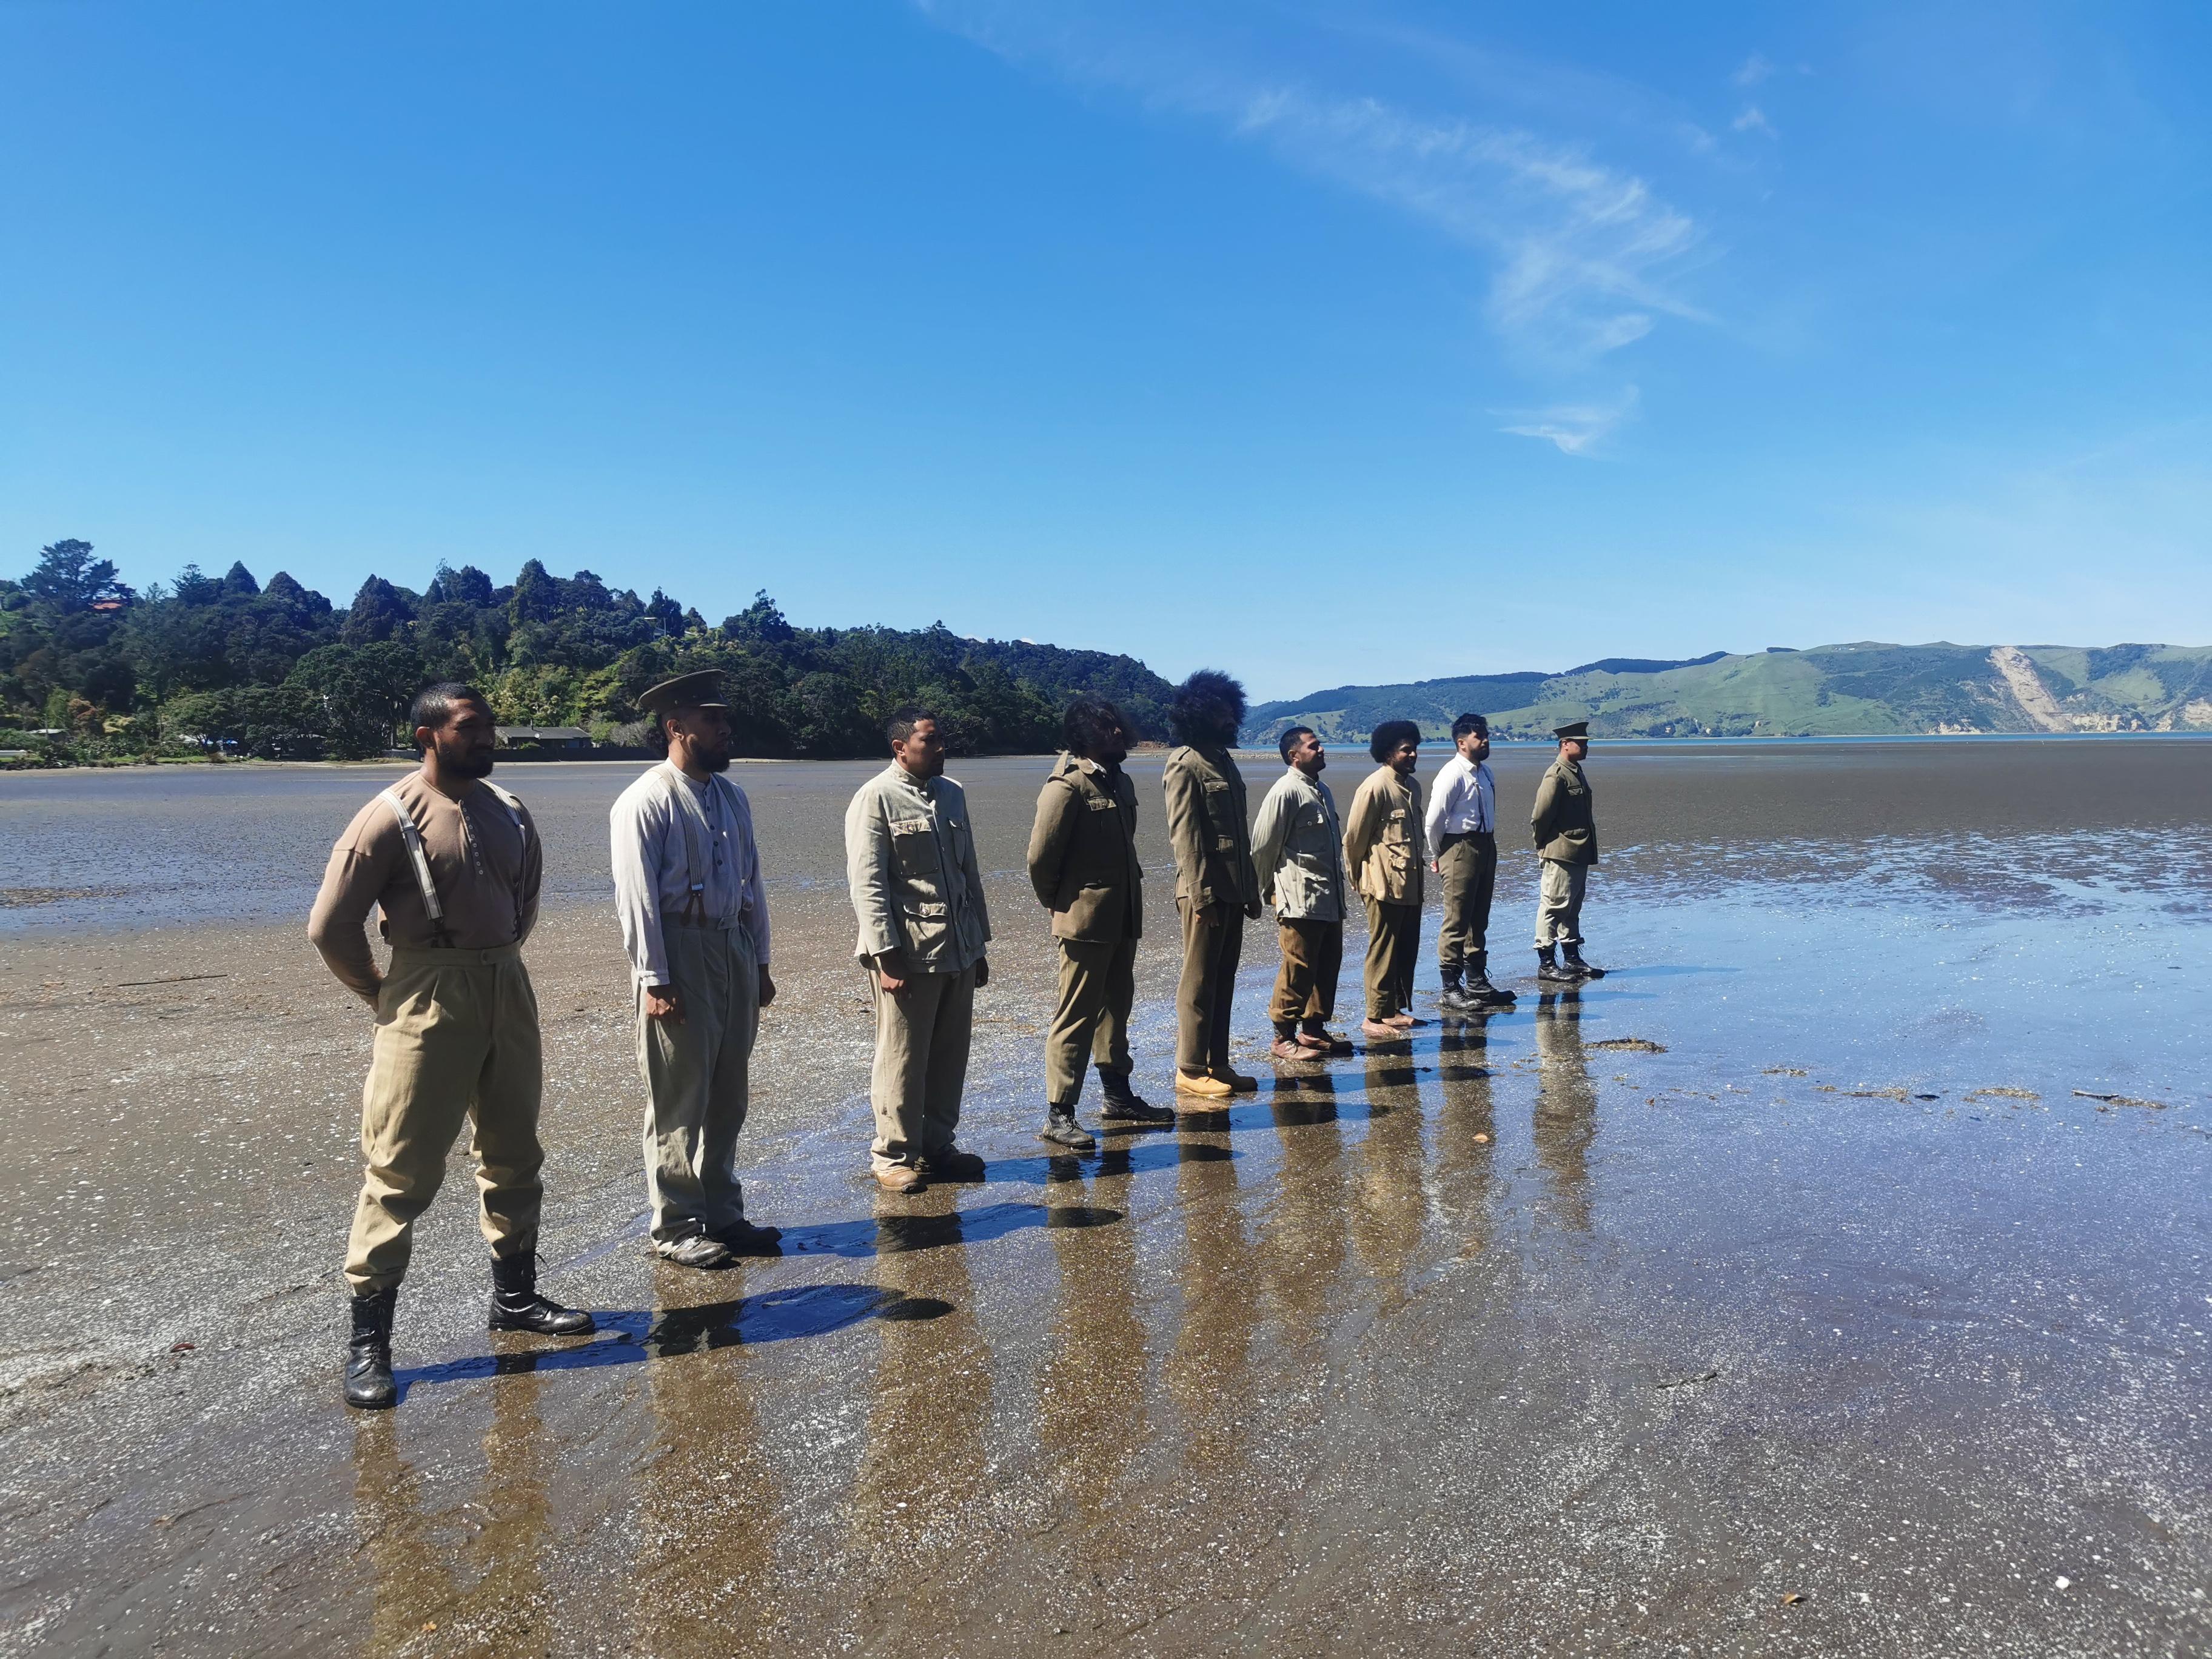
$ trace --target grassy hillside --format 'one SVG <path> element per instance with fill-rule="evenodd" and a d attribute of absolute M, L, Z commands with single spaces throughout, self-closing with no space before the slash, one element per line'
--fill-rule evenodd
<path fill-rule="evenodd" d="M 1503 738 L 1539 738 L 1567 720 L 1587 718 L 1598 736 L 1774 736 L 2057 731 L 2212 729 L 2212 647 L 2126 645 L 2107 647 L 1961 646 L 1942 641 L 1912 646 L 1860 642 L 1667 664 L 1614 658 L 1559 674 L 1528 672 L 1449 678 L 1394 685 L 1339 687 L 1255 708 L 1246 739 L 1265 743 L 1291 723 L 1310 725 L 1333 740 L 1363 740 L 1380 719 L 1415 719 L 1427 735 L 1443 737 L 1459 712 L 1482 712 Z"/>

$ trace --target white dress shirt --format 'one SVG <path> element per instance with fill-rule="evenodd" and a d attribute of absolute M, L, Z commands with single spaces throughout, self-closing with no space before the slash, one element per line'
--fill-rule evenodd
<path fill-rule="evenodd" d="M 1462 755 L 1455 753 L 1433 780 L 1425 820 L 1429 847 L 1433 854 L 1444 834 L 1495 833 L 1494 784 L 1487 763 L 1471 763 Z"/>

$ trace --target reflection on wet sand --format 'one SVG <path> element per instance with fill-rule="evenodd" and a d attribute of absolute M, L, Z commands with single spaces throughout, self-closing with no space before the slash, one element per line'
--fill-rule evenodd
<path fill-rule="evenodd" d="M 1553 1195 L 1547 1206 L 1569 1230 L 1585 1233 L 1592 1226 L 1588 1162 L 1595 1132 L 1597 1101 L 1581 1032 L 1583 1002 L 1579 991 L 1540 996 L 1535 1018 L 1535 1042 L 1540 1063 L 1538 1094 L 1533 1114 L 1532 1128 L 1538 1160 L 1547 1174 Z"/>
<path fill-rule="evenodd" d="M 877 1358 L 865 1443 L 851 1503 L 851 1553 L 871 1586 L 884 1597 L 879 1611 L 891 1626 L 932 1615 L 933 1591 L 988 1495 L 990 1480 L 985 1437 L 994 1400 L 994 1358 L 976 1310 L 968 1252 L 963 1248 L 903 1249 L 918 1214 L 951 1215 L 957 1189 L 937 1187 L 919 1200 L 878 1194 L 873 1201 L 879 1234 L 876 1283 L 906 1305 L 943 1309 L 935 1316 L 883 1318 L 872 1323 Z M 876 1575 L 886 1563 L 896 1563 L 902 1583 L 882 1583 Z"/>
<path fill-rule="evenodd" d="M 1389 1059 L 1370 1049 L 1364 1064 L 1369 1122 L 1360 1147 L 1360 1170 L 1352 1184 L 1347 1221 L 1351 1242 L 1379 1298 L 1376 1310 L 1384 1316 L 1395 1312 L 1407 1301 L 1409 1273 L 1420 1244 L 1427 1208 L 1423 1191 L 1424 1118 L 1418 1071 L 1407 1057 Z"/>
<path fill-rule="evenodd" d="M 393 1415 L 366 1419 L 355 1425 L 356 1524 L 373 1578 L 374 1612 L 360 1651 L 368 1656 L 392 1652 L 431 1624 L 462 1625 L 490 1651 L 522 1651 L 543 1644 L 544 1557 L 552 1536 L 549 1486 L 555 1449 L 541 1419 L 539 1377 L 524 1373 L 501 1378 L 492 1389 L 483 1473 L 471 1496 L 446 1509 L 438 1509 L 425 1476 L 398 1449 L 401 1425 Z"/>
<path fill-rule="evenodd" d="M 1278 1129 L 1280 1163 L 1273 1193 L 1263 1209 L 1257 1235 L 1259 1262 L 1268 1291 L 1270 1309 L 1279 1317 L 1286 1359 L 1293 1376 L 1311 1375 L 1323 1364 L 1329 1304 L 1347 1255 L 1346 1225 L 1349 1204 L 1343 1139 L 1335 1092 L 1340 1079 L 1325 1074 L 1310 1079 L 1280 1081 L 1269 1100 Z"/>
<path fill-rule="evenodd" d="M 1488 1018 L 1479 1017 L 1448 1021 L 1439 1040 L 1441 1096 L 1436 1158 L 1438 1211 L 1458 1235 L 1457 1255 L 1463 1260 L 1489 1249 L 1494 1226 L 1496 1128 L 1491 1073 L 1488 1067 Z"/>
<path fill-rule="evenodd" d="M 1183 1158 L 1177 1167 L 1176 1188 L 1185 1244 L 1180 1281 L 1182 1317 L 1164 1369 L 1166 1391 L 1185 1427 L 1184 1464 L 1198 1482 L 1232 1479 L 1246 1452 L 1242 1430 L 1251 1359 L 1250 1346 L 1260 1315 L 1253 1255 L 1240 1205 L 1238 1165 L 1230 1153 L 1227 1114 L 1188 1114 L 1176 1132 Z"/>
<path fill-rule="evenodd" d="M 656 1261 L 653 1270 L 656 1313 L 648 1343 L 659 1357 L 645 1367 L 654 1433 L 635 1478 L 640 1500 L 633 1614 L 641 1650 L 655 1654 L 719 1654 L 729 1651 L 732 1632 L 755 1630 L 770 1622 L 775 1606 L 775 1545 L 781 1528 L 781 1495 L 755 1396 L 761 1374 L 739 1341 L 714 1340 L 738 1325 L 730 1301 L 698 1304 L 698 1295 L 732 1296 L 739 1273 L 703 1276 Z"/>
<path fill-rule="evenodd" d="M 1146 1331 L 1139 1313 L 1135 1229 L 1129 1226 L 1052 1229 L 1049 1233 L 1060 1281 L 1048 1352 L 1038 1380 L 1038 1439 L 1049 1457 L 1048 1483 L 1060 1503 L 1072 1506 L 1088 1527 L 1111 1514 L 1119 1481 L 1151 1431 L 1145 1397 L 1148 1361 Z M 1134 1174 L 1128 1142 L 1110 1137 L 1104 1141 L 1090 1194 L 1093 1206 L 1126 1212 Z M 1064 1159 L 1070 1183 L 1079 1179 L 1080 1166 L 1073 1158 Z"/>

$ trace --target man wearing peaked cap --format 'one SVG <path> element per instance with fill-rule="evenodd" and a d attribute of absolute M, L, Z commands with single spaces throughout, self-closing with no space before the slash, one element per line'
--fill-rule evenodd
<path fill-rule="evenodd" d="M 1581 766 L 1589 749 L 1588 721 L 1574 721 L 1555 728 L 1559 755 L 1540 783 L 1532 815 L 1532 832 L 1542 869 L 1535 939 L 1540 982 L 1560 983 L 1603 977 L 1603 970 L 1582 958 L 1580 921 L 1588 872 L 1599 858 L 1591 791 Z M 1564 957 L 1564 963 L 1554 958 L 1555 949 Z"/>
<path fill-rule="evenodd" d="M 666 757 L 628 787 L 611 809 L 611 845 L 618 919 L 631 969 L 641 1071 L 649 1095 L 642 1138 L 653 1248 L 661 1257 L 687 1267 L 720 1268 L 737 1255 L 778 1254 L 779 1231 L 749 1222 L 736 1167 L 737 1142 L 749 1109 L 749 1066 L 761 1008 L 773 1000 L 769 914 L 748 799 L 725 775 L 732 759 L 732 726 L 720 672 L 708 669 L 654 684 L 637 698 L 651 720 L 648 744 Z"/>

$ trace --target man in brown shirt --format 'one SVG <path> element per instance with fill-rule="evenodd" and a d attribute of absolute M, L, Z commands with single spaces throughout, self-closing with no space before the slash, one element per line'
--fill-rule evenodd
<path fill-rule="evenodd" d="M 1184 956 L 1178 990 L 1177 1090 L 1204 1101 L 1257 1090 L 1257 1079 L 1229 1066 L 1231 1011 L 1246 920 L 1261 915 L 1261 890 L 1254 864 L 1244 781 L 1230 751 L 1238 736 L 1248 708 L 1243 685 L 1218 671 L 1200 669 L 1176 688 L 1170 709 L 1171 731 L 1180 745 L 1170 751 L 1163 768 L 1163 795 L 1176 872 L 1176 902 L 1183 928 Z"/>
<path fill-rule="evenodd" d="M 519 951 L 538 914 L 543 849 L 529 815 L 514 796 L 483 781 L 493 768 L 494 718 L 482 696 L 466 685 L 441 682 L 418 694 L 410 716 L 422 766 L 365 805 L 335 846 L 309 923 L 309 937 L 334 975 L 377 1012 L 372 1063 L 364 1092 L 362 1141 L 366 1169 L 346 1260 L 351 1317 L 344 1394 L 349 1405 L 380 1409 L 397 1401 L 389 1349 L 397 1294 L 410 1261 L 412 1227 L 441 1186 L 447 1156 L 465 1121 L 473 1120 L 483 1232 L 493 1253 L 489 1328 L 580 1335 L 594 1330 L 592 1317 L 539 1296 L 535 1282 L 543 1155 L 536 1132 L 543 1078 L 535 999 Z M 373 906 L 392 954 L 381 976 L 363 928 Z"/>
<path fill-rule="evenodd" d="M 1364 975 L 1367 1009 L 1363 1034 L 1386 1041 L 1421 1023 L 1410 1012 L 1423 899 L 1423 872 L 1426 860 L 1421 786 L 1415 774 L 1421 734 L 1414 721 L 1399 720 L 1379 722 L 1370 738 L 1370 754 L 1378 765 L 1356 792 L 1346 823 L 1345 865 L 1364 902 L 1370 927 Z"/>

